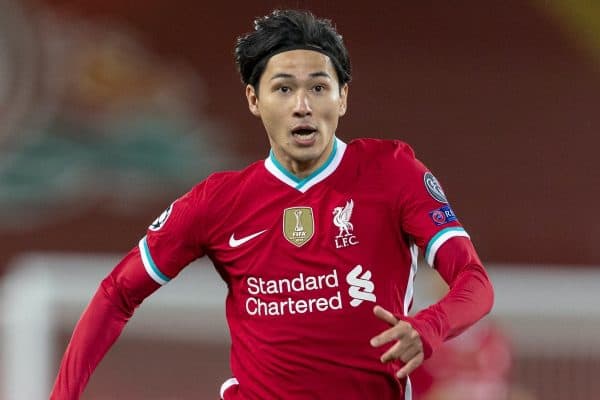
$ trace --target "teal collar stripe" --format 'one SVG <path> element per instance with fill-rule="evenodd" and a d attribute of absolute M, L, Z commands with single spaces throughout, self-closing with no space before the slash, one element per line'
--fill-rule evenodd
<path fill-rule="evenodd" d="M 298 178 L 281 165 L 274 155 L 273 150 L 270 150 L 270 159 L 280 172 L 290 179 L 296 183 L 295 189 L 300 189 L 318 175 L 329 166 L 332 162 L 337 152 L 338 142 L 337 138 L 334 137 L 333 142 L 334 140 L 333 148 L 329 156 L 323 165 L 316 170 L 308 176 L 302 179 Z"/>
<path fill-rule="evenodd" d="M 151 269 L 154 274 L 161 279 L 166 282 L 169 282 L 171 279 L 160 271 L 154 262 L 150 254 L 149 248 L 148 246 L 146 237 L 145 236 L 142 240 L 143 249 L 142 247 L 142 249 L 145 257 L 143 257 L 148 263 L 148 265 Z"/>

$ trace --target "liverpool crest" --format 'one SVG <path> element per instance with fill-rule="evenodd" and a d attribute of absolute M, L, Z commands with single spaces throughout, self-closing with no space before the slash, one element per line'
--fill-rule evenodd
<path fill-rule="evenodd" d="M 285 238 L 291 243 L 299 247 L 300 247 L 310 240 L 314 234 L 314 220 L 312 208 L 308 207 L 292 207 L 284 210 L 283 219 L 283 233 Z"/>
<path fill-rule="evenodd" d="M 354 203 L 351 198 L 344 207 L 335 207 L 333 211 L 333 222 L 335 226 L 339 228 L 339 232 L 335 239 L 336 248 L 342 248 L 357 244 L 359 243 L 357 237 L 353 234 L 354 226 L 350 221 L 354 207 Z"/>

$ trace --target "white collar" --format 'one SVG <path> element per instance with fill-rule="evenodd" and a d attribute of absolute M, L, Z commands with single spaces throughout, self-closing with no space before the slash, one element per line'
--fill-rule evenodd
<path fill-rule="evenodd" d="M 266 169 L 279 180 L 303 193 L 332 174 L 337 168 L 341 162 L 347 146 L 346 143 L 335 137 L 332 151 L 324 164 L 308 176 L 302 179 L 297 177 L 283 167 L 276 159 L 272 150 L 270 152 L 264 163 Z"/>

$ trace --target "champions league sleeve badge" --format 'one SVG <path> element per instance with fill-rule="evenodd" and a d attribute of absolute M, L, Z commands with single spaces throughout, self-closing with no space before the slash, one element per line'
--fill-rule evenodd
<path fill-rule="evenodd" d="M 424 184 L 428 192 L 432 198 L 441 203 L 447 204 L 448 202 L 446 198 L 445 194 L 441 186 L 438 181 L 431 172 L 427 171 L 424 175 Z"/>
<path fill-rule="evenodd" d="M 154 220 L 154 222 L 147 228 L 153 231 L 157 231 L 161 229 L 164 225 L 169 217 L 174 203 L 172 203 L 159 217 Z"/>
<path fill-rule="evenodd" d="M 438 209 L 428 213 L 430 217 L 436 226 L 443 225 L 452 222 L 457 221 L 457 218 L 453 211 L 449 205 L 446 205 Z"/>

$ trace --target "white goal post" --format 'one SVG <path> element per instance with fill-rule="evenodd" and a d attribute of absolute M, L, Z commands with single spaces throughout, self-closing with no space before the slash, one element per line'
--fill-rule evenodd
<path fill-rule="evenodd" d="M 60 331 L 71 331 L 83 310 L 101 282 L 119 260 L 115 256 L 64 254 L 31 254 L 21 257 L 12 264 L 1 285 L 2 327 L 2 347 L 0 352 L 2 379 L 0 383 L 3 400 L 37 400 L 47 398 L 56 373 L 55 366 L 64 349 L 56 349 L 56 334 Z M 228 335 L 224 312 L 226 286 L 205 257 L 184 269 L 178 277 L 145 300 L 128 324 L 122 336 L 140 336 L 179 339 L 199 339 L 227 343 Z"/>

